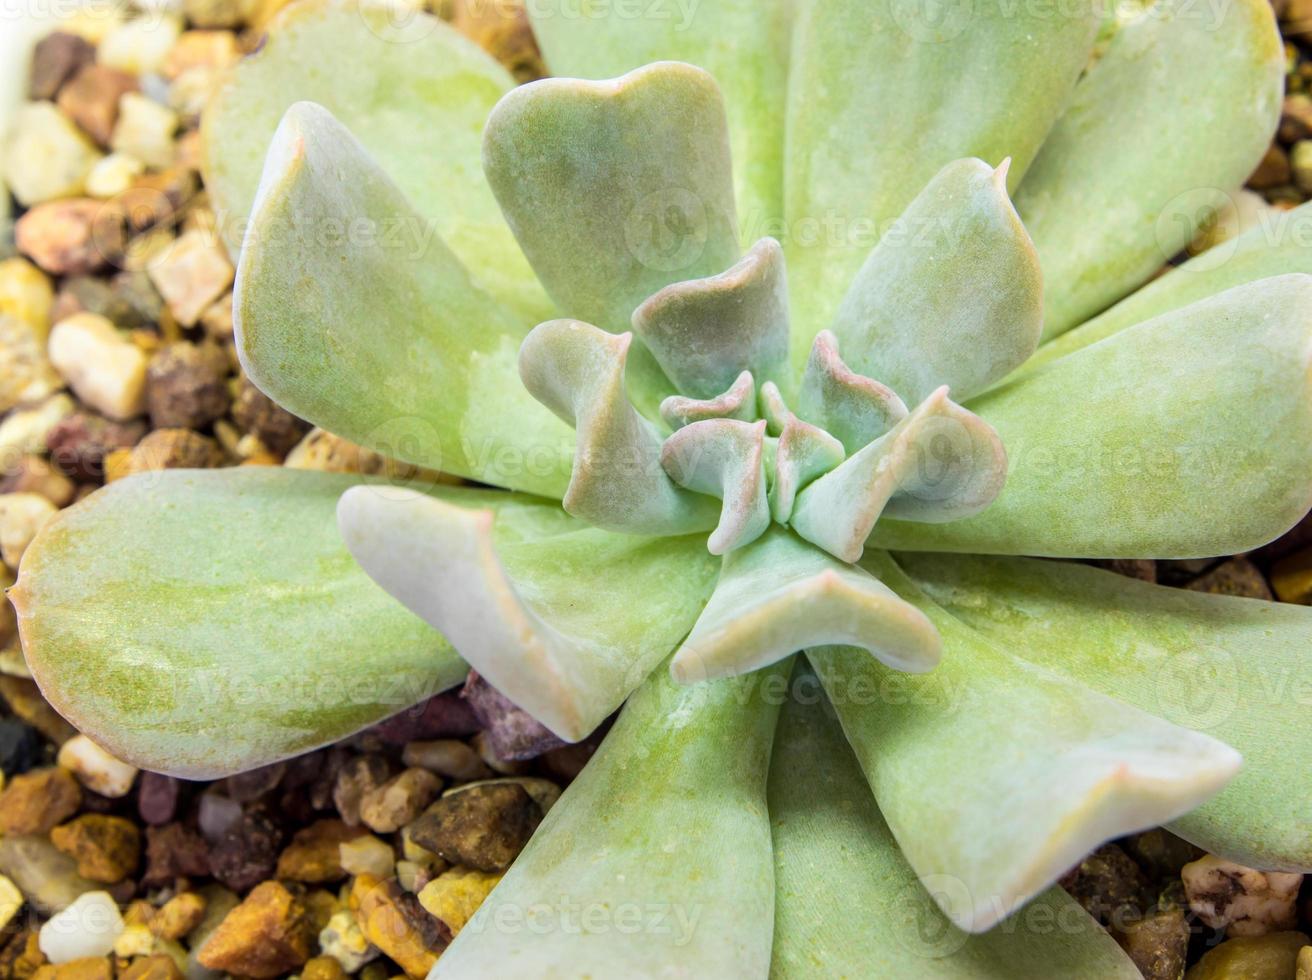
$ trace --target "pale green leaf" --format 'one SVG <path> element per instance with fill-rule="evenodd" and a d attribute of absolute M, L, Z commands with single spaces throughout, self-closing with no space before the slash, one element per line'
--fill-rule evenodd
<path fill-rule="evenodd" d="M 988 508 L 1004 484 L 1008 458 L 994 430 L 981 418 L 949 400 L 945 386 L 937 390 L 886 433 L 807 486 L 799 495 L 790 522 L 799 535 L 850 563 L 859 560 L 866 541 L 882 516 L 926 523 L 953 522 Z"/>
<path fill-rule="evenodd" d="M 908 414 L 906 405 L 896 392 L 881 382 L 851 370 L 840 356 L 837 337 L 826 329 L 816 336 L 804 370 L 798 395 L 799 411 L 804 418 L 837 438 L 847 454 L 854 454 L 890 430 Z"/>
<path fill-rule="evenodd" d="M 1312 448 L 1312 413 L 1308 376 L 1312 327 L 1312 276 L 1293 274 L 1244 285 L 1120 332 L 972 401 L 970 407 L 995 427 L 1012 461 L 1006 484 L 993 504 L 979 516 L 936 527 L 882 521 L 872 540 L 899 549 L 1082 557 L 1193 557 L 1243 552 L 1281 535 L 1310 509 L 1312 490 L 1305 473 Z"/>
<path fill-rule="evenodd" d="M 685 684 L 745 673 L 784 659 L 799 649 L 828 644 L 854 644 L 893 669 L 921 673 L 934 669 L 941 651 L 940 638 L 927 618 L 862 568 L 841 562 L 778 527 L 772 527 L 764 536 L 726 556 L 721 574 L 707 605 L 670 665 L 675 680 Z"/>
<path fill-rule="evenodd" d="M 1171 824 L 1173 830 L 1208 850 L 1253 868 L 1312 872 L 1312 790 L 1302 749 L 1312 741 L 1312 717 L 1309 713 L 1308 652 L 1312 647 L 1312 610 L 1303 607 L 1165 588 L 1079 565 L 1021 559 L 904 555 L 899 559 L 912 577 L 942 606 L 1008 650 L 1040 666 L 1184 726 L 1204 731 L 1236 747 L 1245 757 L 1244 769 L 1219 795 Z"/>
<path fill-rule="evenodd" d="M 147 769 L 193 778 L 218 778 L 333 742 L 460 681 L 467 670 L 445 640 L 370 581 L 341 543 L 333 517 L 339 495 L 364 477 L 259 467 L 224 470 L 152 472 L 117 481 L 54 518 L 27 550 L 11 599 L 18 610 L 27 662 L 49 701 L 92 739 L 118 757 Z M 432 488 L 451 505 L 514 509 L 528 519 L 557 511 L 553 505 L 495 491 Z"/>
<path fill-rule="evenodd" d="M 653 538 L 616 534 L 588 526 L 558 510 L 549 526 L 500 520 L 492 510 L 468 510 L 420 494 L 364 487 L 343 494 L 337 517 L 347 549 L 375 581 L 447 637 L 461 656 L 502 693 L 566 741 L 586 737 L 668 655 L 692 625 L 712 587 L 717 569 L 700 536 Z"/>
<path fill-rule="evenodd" d="M 699 399 L 676 395 L 670 396 L 663 400 L 660 407 L 661 417 L 671 429 L 677 429 L 697 421 L 712 419 L 735 419 L 746 422 L 755 421 L 757 413 L 757 405 L 755 381 L 750 371 L 742 371 L 728 389 L 713 398 Z"/>
<path fill-rule="evenodd" d="M 600 749 L 552 809 L 514 865 L 436 963 L 431 980 L 450 978 L 702 977 L 764 977 L 770 961 L 773 879 L 770 830 L 765 791 L 779 698 L 789 663 L 751 676 L 680 688 L 661 669 L 631 698 Z"/>
<path fill-rule="evenodd" d="M 678 488 L 662 467 L 662 438 L 657 428 L 634 408 L 626 391 L 627 361 L 633 334 L 613 334 L 577 320 L 556 320 L 537 325 L 524 342 L 519 353 L 519 372 L 526 390 L 576 430 L 576 446 L 569 485 L 562 504 L 568 512 L 608 530 L 645 534 L 677 534 L 714 527 L 716 509 L 710 500 Z"/>
<path fill-rule="evenodd" d="M 516 362 L 524 327 L 475 285 L 429 221 L 418 214 L 354 138 L 324 108 L 303 102 L 292 107 L 276 133 L 237 274 L 234 299 L 238 349 L 250 379 L 279 403 L 324 428 L 393 457 L 497 485 L 559 497 L 568 479 L 573 438 L 568 428 L 532 399 L 518 379 Z M 399 228 L 401 239 L 387 237 Z"/>
<path fill-rule="evenodd" d="M 1011 378 L 1020 378 L 1047 363 L 1106 338 L 1130 326 L 1205 299 L 1235 286 L 1287 273 L 1312 274 L 1312 204 L 1306 204 L 1290 211 L 1273 211 L 1260 215 L 1255 226 L 1237 237 L 1216 246 L 1160 276 L 1097 317 L 1043 345 Z"/>
<path fill-rule="evenodd" d="M 651 65 L 614 80 L 545 79 L 510 91 L 495 107 L 485 129 L 484 158 L 486 175 L 520 244 L 547 291 L 566 314 L 616 332 L 626 329 L 638 304 L 671 283 L 721 274 L 739 259 L 729 146 L 722 97 L 713 77 L 690 65 L 669 62 Z"/>
<path fill-rule="evenodd" d="M 956 926 L 970 932 L 986 931 L 1050 885 L 1077 860 L 1105 840 L 1176 819 L 1214 795 L 1240 769 L 1240 754 L 1213 738 L 1166 722 L 1026 661 L 962 623 L 927 597 L 884 554 L 874 553 L 864 561 L 870 571 L 928 616 L 943 637 L 943 661 L 931 675 L 894 675 L 862 651 L 838 646 L 807 651 L 903 854 Z"/>
<path fill-rule="evenodd" d="M 1212 7 L 1181 0 L 1146 5 L 1140 15 L 1120 27 L 1102 55 L 1077 85 L 1069 107 L 1057 123 L 1015 196 L 1016 206 L 1039 252 L 1044 276 L 1045 339 L 1056 336 L 1109 306 L 1140 284 L 1184 248 L 1230 192 L 1249 176 L 1268 146 L 1280 114 L 1284 57 L 1272 9 L 1267 0 L 1237 0 Z"/>
<path fill-rule="evenodd" d="M 1097 4 L 1044 6 L 961 3 L 858 3 L 847 0 L 811 0 L 800 12 L 789 89 L 785 186 L 786 245 L 794 297 L 793 360 L 800 367 L 816 332 L 830 323 L 842 297 L 876 241 L 942 167 L 963 157 L 979 157 L 995 166 L 1011 156 L 1011 186 L 1017 185 L 1065 104 L 1091 49 L 1099 11 Z"/>
<path fill-rule="evenodd" d="M 801 419 L 789 410 L 774 382 L 767 382 L 762 388 L 760 398 L 761 411 L 776 442 L 774 449 L 774 478 L 769 493 L 772 517 L 780 524 L 787 524 L 794 510 L 797 494 L 813 480 L 838 466 L 846 458 L 843 444 L 826 430 Z"/>
<path fill-rule="evenodd" d="M 747 422 L 734 419 L 720 418 L 695 422 L 678 430 L 665 441 L 660 452 L 661 466 L 675 483 L 697 493 L 719 498 L 722 502 L 719 523 L 706 541 L 711 554 L 722 555 L 757 539 L 770 525 L 771 519 L 766 472 L 765 421 Z"/>
<path fill-rule="evenodd" d="M 413 10 L 400 17 L 383 5 L 337 0 L 299 0 L 273 21 L 260 51 L 236 63 L 216 91 L 202 119 L 204 180 L 232 255 L 239 251 L 257 192 L 267 148 L 285 111 L 297 101 L 312 101 L 325 106 L 352 131 L 423 217 L 430 220 L 480 284 L 530 324 L 553 314 L 551 307 L 514 241 L 481 171 L 481 133 L 494 103 L 515 84 L 507 72 L 474 43 L 434 17 Z M 414 250 L 425 243 L 403 238 L 400 245 Z M 413 233 L 415 229 L 391 228 L 389 235 Z"/>
<path fill-rule="evenodd" d="M 966 934 L 948 922 L 910 868 L 871 797 L 869 788 L 812 674 L 799 670 L 793 681 L 794 698 L 785 702 L 778 723 L 769 781 L 769 802 L 774 841 L 776 894 L 774 940 L 770 976 L 775 980 L 809 980 L 817 976 L 913 978 L 917 980 L 1050 980 L 1057 977 L 1139 980 L 1140 974 L 1112 938 L 1059 887 L 1043 893 L 1005 923 L 983 935 Z M 947 881 L 933 881 L 933 888 L 951 888 Z"/>
<path fill-rule="evenodd" d="M 781 234 L 783 170 L 783 123 L 794 0 L 675 0 L 669 3 L 604 3 L 581 7 L 573 0 L 537 0 L 527 6 L 536 36 L 552 74 L 597 79 L 613 78 L 652 62 L 674 60 L 692 63 L 711 73 L 725 93 L 736 182 L 736 194 L 744 247 L 763 236 Z"/>
<path fill-rule="evenodd" d="M 1006 194 L 1006 164 L 996 170 L 977 159 L 966 159 L 947 164 L 913 200 L 866 259 L 840 307 L 832 328 L 853 370 L 889 386 L 910 404 L 920 402 L 939 386 L 947 384 L 956 400 L 963 401 L 1009 373 L 1034 352 L 1042 326 L 1042 277 L 1034 248 Z"/>
<path fill-rule="evenodd" d="M 760 240 L 736 265 L 721 274 L 706 278 L 673 283 L 646 299 L 632 314 L 633 329 L 651 351 L 667 376 L 683 394 L 707 400 L 725 391 L 742 371 L 748 370 L 761 382 L 787 377 L 789 331 L 787 282 L 782 250 L 777 241 L 767 238 Z"/>

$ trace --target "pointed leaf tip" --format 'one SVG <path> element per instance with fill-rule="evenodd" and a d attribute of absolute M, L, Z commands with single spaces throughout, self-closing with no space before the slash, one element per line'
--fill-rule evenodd
<path fill-rule="evenodd" d="M 348 549 L 372 579 L 440 632 L 496 688 L 564 740 L 576 741 L 589 733 L 622 702 L 689 629 L 711 587 L 715 568 L 699 536 L 652 539 L 590 527 L 555 508 L 510 495 L 494 522 L 491 512 L 454 507 L 408 491 L 370 487 L 344 494 L 338 506 L 338 524 Z"/>

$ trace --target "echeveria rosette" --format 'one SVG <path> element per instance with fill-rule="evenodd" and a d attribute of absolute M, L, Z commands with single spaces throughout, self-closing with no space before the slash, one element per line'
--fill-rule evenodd
<path fill-rule="evenodd" d="M 467 660 L 558 733 L 576 739 L 627 700 L 601 750 L 436 969 L 440 975 L 699 973 L 803 975 L 813 970 L 923 976 L 1136 976 L 1114 943 L 1055 889 L 1031 905 L 1068 925 L 983 931 L 1044 890 L 1082 852 L 1105 838 L 1162 821 L 1207 849 L 1262 868 L 1312 870 L 1312 793 L 1293 746 L 1307 739 L 1307 719 L 1267 681 L 1271 664 L 1296 677 L 1312 628 L 1308 610 L 1162 589 L 1075 565 L 962 553 L 1180 557 L 1241 552 L 1280 534 L 1308 509 L 1311 253 L 1284 240 L 1248 236 L 1223 261 L 1206 253 L 1067 333 L 1147 280 L 1260 158 L 1279 112 L 1280 47 L 1265 0 L 1229 4 L 1220 25 L 1162 6 L 1118 26 L 1091 61 L 1095 16 L 972 5 L 931 26 L 902 6 L 818 0 L 803 4 L 702 3 L 684 29 L 619 12 L 580 19 L 536 3 L 535 26 L 554 74 L 612 81 L 552 80 L 513 91 L 504 71 L 438 22 L 314 1 L 289 8 L 260 52 L 237 66 L 205 118 L 207 183 L 227 227 L 246 227 L 238 274 L 239 347 L 251 378 L 299 415 L 379 450 L 506 489 L 350 487 L 351 477 L 250 470 L 142 475 L 116 484 L 55 519 L 28 550 L 14 595 L 30 665 L 53 703 L 118 754 L 153 769 L 213 777 L 336 739 L 458 679 Z M 562 918 L 529 927 L 524 912 L 562 902 L 638 915 L 580 931 Z M 813 666 L 793 683 L 825 692 L 842 727 L 782 695 L 799 646 Z M 1189 695 L 1210 675 L 1230 710 Z M 841 900 L 860 915 L 813 915 Z"/>

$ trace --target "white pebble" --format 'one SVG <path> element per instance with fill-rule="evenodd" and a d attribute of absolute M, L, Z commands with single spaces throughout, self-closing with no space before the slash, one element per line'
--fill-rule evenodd
<path fill-rule="evenodd" d="M 50 361 L 80 398 L 103 414 L 118 420 L 130 419 L 144 412 L 147 357 L 138 347 L 123 337 L 107 318 L 94 313 L 79 313 L 62 320 L 53 327 L 49 340 L 48 354 Z"/>
<path fill-rule="evenodd" d="M 346 974 L 353 974 L 380 955 L 380 951 L 370 943 L 361 930 L 354 914 L 347 909 L 333 914 L 319 936 L 320 947 L 323 954 L 337 960 Z"/>
<path fill-rule="evenodd" d="M 339 844 L 339 855 L 342 868 L 351 875 L 370 874 L 382 879 L 391 878 L 395 865 L 395 856 L 392 846 L 379 838 L 371 835 L 366 835 Z"/>
<path fill-rule="evenodd" d="M 86 192 L 93 197 L 108 199 L 123 193 L 131 187 L 135 178 L 144 172 L 145 164 L 140 160 L 126 153 L 115 152 L 108 155 L 102 159 L 93 167 L 86 180 Z"/>
<path fill-rule="evenodd" d="M 40 454 L 46 451 L 48 434 L 58 423 L 76 411 L 76 404 L 67 394 L 59 393 L 31 408 L 14 410 L 0 422 L 0 456 L 8 458 L 13 454 Z"/>
<path fill-rule="evenodd" d="M 25 550 L 44 524 L 58 512 L 56 506 L 45 497 L 35 493 L 19 492 L 0 495 L 0 558 L 12 569 L 16 569 Z"/>
<path fill-rule="evenodd" d="M 50 101 L 25 104 L 15 115 L 6 145 L 4 177 L 15 197 L 26 207 L 59 198 L 76 196 L 82 192 L 87 175 L 101 156 L 91 140 L 68 117 Z"/>
<path fill-rule="evenodd" d="M 1304 876 L 1299 873 L 1261 872 L 1210 854 L 1183 867 L 1181 875 L 1190 909 L 1210 928 L 1225 928 L 1228 937 L 1265 935 L 1269 933 L 1293 929 L 1297 919 L 1295 903 Z"/>
<path fill-rule="evenodd" d="M 41 927 L 38 940 L 40 950 L 52 964 L 58 965 L 82 958 L 107 956 L 112 952 L 117 939 L 124 929 L 124 924 L 114 899 L 105 891 L 94 891 L 83 894 L 64 910 L 56 914 Z"/>
<path fill-rule="evenodd" d="M 84 735 L 79 734 L 63 744 L 57 756 L 57 764 L 71 771 L 81 784 L 96 793 L 111 798 L 120 798 L 129 794 L 139 770 L 113 756 Z"/>
<path fill-rule="evenodd" d="M 136 75 L 142 75 L 158 71 L 182 32 L 182 23 L 179 17 L 168 15 L 157 15 L 130 20 L 112 29 L 101 43 L 97 53 L 97 62 Z"/>
<path fill-rule="evenodd" d="M 186 328 L 195 325 L 207 308 L 225 294 L 234 279 L 234 270 L 222 247 L 214 236 L 201 229 L 192 229 L 179 236 L 167 251 L 154 261 L 147 270 L 151 280 L 180 324 Z"/>
<path fill-rule="evenodd" d="M 119 114 L 111 136 L 110 145 L 113 152 L 131 155 L 149 166 L 162 168 L 171 165 L 174 157 L 174 135 L 179 123 L 178 113 L 137 92 L 128 92 L 121 96 L 119 103 Z"/>
<path fill-rule="evenodd" d="M 420 767 L 452 779 L 467 780 L 486 778 L 492 773 L 476 752 L 464 742 L 452 739 L 410 742 L 404 747 L 402 759 L 407 766 Z"/>

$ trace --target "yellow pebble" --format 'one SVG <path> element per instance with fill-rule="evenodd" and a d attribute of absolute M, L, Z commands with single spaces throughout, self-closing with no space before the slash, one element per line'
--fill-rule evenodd
<path fill-rule="evenodd" d="M 459 932 L 472 916 L 503 876 L 498 873 L 488 873 L 462 867 L 454 867 L 430 882 L 419 892 L 418 899 L 424 909 L 447 925 L 453 935 Z"/>

